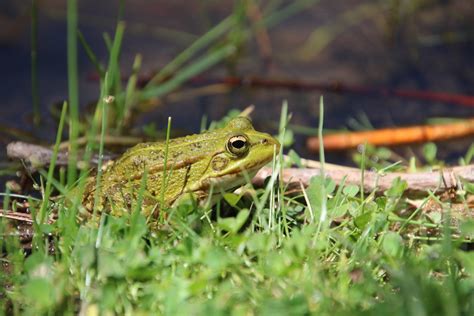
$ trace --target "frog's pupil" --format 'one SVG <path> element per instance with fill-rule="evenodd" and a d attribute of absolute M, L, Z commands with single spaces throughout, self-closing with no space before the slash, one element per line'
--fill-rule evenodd
<path fill-rule="evenodd" d="M 244 147 L 245 145 L 245 141 L 241 140 L 235 140 L 232 144 L 233 147 L 237 149 L 240 149 Z"/>

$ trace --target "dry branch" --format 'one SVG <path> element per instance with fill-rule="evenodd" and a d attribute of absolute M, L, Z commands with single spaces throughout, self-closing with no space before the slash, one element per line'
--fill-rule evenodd
<path fill-rule="evenodd" d="M 303 80 L 296 80 L 284 78 L 241 77 L 231 77 L 211 78 L 200 76 L 189 81 L 194 85 L 213 84 L 226 84 L 232 87 L 241 87 L 271 89 L 286 89 L 296 91 L 318 91 L 342 94 L 367 95 L 372 96 L 393 97 L 397 98 L 446 103 L 470 107 L 474 107 L 474 96 L 425 90 L 414 90 L 396 89 L 366 86 L 353 85 L 349 85 L 339 82 L 328 83 Z"/>
<path fill-rule="evenodd" d="M 364 171 L 363 187 L 365 192 L 373 192 L 382 193 L 391 187 L 393 181 L 397 178 L 407 182 L 407 195 L 414 195 L 427 194 L 428 191 L 439 193 L 458 189 L 461 181 L 474 182 L 474 165 L 469 165 L 450 168 L 446 168 L 436 171 L 421 172 L 409 173 L 397 172 L 382 174 L 371 171 Z M 305 187 L 309 185 L 311 177 L 321 175 L 321 168 L 288 168 L 283 170 L 281 175 L 283 182 L 293 188 L 297 189 L 301 184 Z M 338 184 L 341 184 L 344 179 L 346 185 L 360 185 L 362 182 L 361 170 L 354 168 L 343 167 L 339 169 L 334 167 L 325 169 L 325 177 L 330 178 Z M 254 185 L 259 186 L 263 185 L 265 179 L 272 174 L 271 168 L 266 167 L 261 169 L 253 179 Z"/>
<path fill-rule="evenodd" d="M 7 148 L 7 157 L 14 159 L 19 159 L 23 160 L 26 164 L 26 166 L 30 171 L 34 171 L 49 164 L 51 160 L 53 153 L 52 149 L 39 145 L 17 141 L 8 144 L 6 150 Z M 68 151 L 59 151 L 57 157 L 56 166 L 66 166 L 68 163 Z M 97 165 L 98 160 L 98 156 L 93 156 L 89 163 L 92 165 Z M 108 156 L 104 156 L 103 160 L 106 161 L 112 158 Z M 78 163 L 78 167 L 81 167 L 82 164 L 80 160 Z"/>
<path fill-rule="evenodd" d="M 29 223 L 33 223 L 34 222 L 32 218 L 30 213 L 16 212 L 10 210 L 6 210 L 0 209 L 0 217 L 6 218 L 11 220 L 15 220 Z"/>
<path fill-rule="evenodd" d="M 14 159 L 19 159 L 23 160 L 27 162 L 28 166 L 34 169 L 48 164 L 51 160 L 53 152 L 51 149 L 43 146 L 17 141 L 19 142 L 13 142 L 8 144 L 6 149 L 8 157 Z M 58 166 L 66 165 L 68 160 L 68 152 L 58 152 L 57 161 Z"/>

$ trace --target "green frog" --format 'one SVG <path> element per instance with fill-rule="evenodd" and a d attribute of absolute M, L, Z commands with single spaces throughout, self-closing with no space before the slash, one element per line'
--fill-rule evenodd
<path fill-rule="evenodd" d="M 139 196 L 140 188 L 144 188 L 142 199 L 142 213 L 147 216 L 151 215 L 156 216 L 160 210 L 175 206 L 183 199 L 190 196 L 201 204 L 208 200 L 216 202 L 221 192 L 238 187 L 246 182 L 245 172 L 251 179 L 260 168 L 272 160 L 274 153 L 278 153 L 280 146 L 279 142 L 269 134 L 256 131 L 247 117 L 238 117 L 233 119 L 223 128 L 170 140 L 166 142 L 154 142 L 138 144 L 127 151 L 117 160 L 107 167 L 101 176 L 99 189 L 96 185 L 96 177 L 91 177 L 86 186 L 82 204 L 88 212 L 92 212 L 96 191 L 99 190 L 96 212 L 107 211 L 117 216 L 134 209 Z M 165 155 L 167 162 L 165 166 Z"/>

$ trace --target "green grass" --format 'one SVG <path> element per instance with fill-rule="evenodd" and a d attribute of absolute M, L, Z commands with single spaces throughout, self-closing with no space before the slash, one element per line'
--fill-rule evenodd
<path fill-rule="evenodd" d="M 64 105 L 54 150 L 56 155 L 64 124 L 69 123 L 71 148 L 79 149 L 74 141 L 82 134 L 88 138 L 84 156 L 85 166 L 79 174 L 74 166 L 56 175 L 54 158 L 47 170 L 40 170 L 42 200 L 29 199 L 34 217 L 35 247 L 26 256 L 10 222 L 0 217 L 1 272 L 0 277 L 0 312 L 14 315 L 79 314 L 252 315 L 474 315 L 474 253 L 466 250 L 474 233 L 474 221 L 469 219 L 453 220 L 453 205 L 438 200 L 443 211 L 423 212 L 421 207 L 429 201 L 426 197 L 410 215 L 401 214 L 410 208 L 404 193 L 407 184 L 397 180 L 385 194 L 363 193 L 357 185 L 339 185 L 322 177 L 314 177 L 304 191 L 295 195 L 286 195 L 287 188 L 276 176 L 284 166 L 281 153 L 276 153 L 272 163 L 275 173 L 262 189 L 247 187 L 252 194 L 226 192 L 223 200 L 211 210 L 188 202 L 171 209 L 156 225 L 139 212 L 144 192 L 144 184 L 131 212 L 121 217 L 97 214 L 98 220 L 79 225 L 76 217 L 92 154 L 98 152 L 102 158 L 105 134 L 126 131 L 126 120 L 136 100 L 163 96 L 177 88 L 190 77 L 228 58 L 242 42 L 224 39 L 232 29 L 242 27 L 244 33 L 251 35 L 242 23 L 231 24 L 232 18 L 226 19 L 194 43 L 159 74 L 155 82 L 141 90 L 136 88 L 136 77 L 141 62 L 139 57 L 135 60 L 133 73 L 124 91 L 119 81 L 119 58 L 124 26 L 119 20 L 114 37 L 109 37 L 110 57 L 106 68 L 101 64 L 77 29 L 76 1 L 68 1 L 68 48 L 70 97 L 68 123 Z M 76 35 L 80 40 L 92 62 L 101 75 L 101 90 L 96 110 L 84 123 L 79 121 L 78 108 Z M 381 173 L 402 165 L 389 162 L 386 150 L 368 148 L 356 158 L 364 166 L 377 168 Z M 286 7 L 279 7 L 276 0 L 263 20 L 271 26 L 288 16 L 304 9 L 311 1 L 296 1 Z M 290 137 L 288 106 L 284 102 L 278 132 L 282 144 Z M 429 163 L 437 164 L 435 147 L 427 145 L 424 159 Z M 471 185 L 466 185 L 466 192 L 459 191 L 457 197 L 463 204 L 474 191 Z M 3 208 L 13 208 L 11 201 L 15 196 L 7 194 Z M 474 151 L 471 147 L 461 162 L 469 163 Z M 370 166 L 372 154 L 387 157 Z M 323 126 L 323 103 L 321 98 L 319 134 Z M 50 213 L 57 213 L 57 219 L 49 223 Z M 209 126 L 219 126 L 229 118 L 223 118 L 221 122 L 214 122 Z M 299 157 L 292 152 L 293 163 L 297 164 Z M 210 49 L 200 57 L 195 56 L 205 48 Z M 61 193 L 60 198 L 50 199 L 55 192 Z M 170 137 L 170 121 L 165 136 Z M 161 83 L 172 72 L 175 76 Z M 236 7 L 233 18 L 241 8 Z M 324 152 L 319 159 L 324 162 Z M 141 183 L 146 181 L 146 171 Z"/>
<path fill-rule="evenodd" d="M 58 223 L 52 225 L 57 251 L 56 255 L 47 255 L 46 250 L 37 250 L 25 258 L 14 249 L 20 249 L 12 237 L 6 240 L 8 255 L 3 259 L 15 268 L 14 273 L 2 275 L 2 281 L 14 286 L 2 289 L 3 305 L 13 301 L 17 310 L 27 314 L 92 311 L 123 313 L 148 313 L 156 311 L 169 315 L 182 314 L 289 314 L 302 315 L 307 313 L 326 314 L 452 315 L 462 313 L 469 316 L 473 311 L 474 281 L 471 276 L 474 271 L 474 255 L 461 249 L 461 241 L 452 240 L 449 226 L 441 224 L 436 227 L 442 232 L 439 242 L 420 242 L 392 226 L 402 191 L 394 184 L 393 193 L 373 199 L 360 200 L 357 187 L 335 188 L 334 183 L 315 177 L 306 192 L 315 215 L 312 220 L 302 199 L 279 196 L 279 186 L 256 191 L 260 197 L 274 189 L 275 210 L 271 210 L 267 202 L 257 216 L 255 208 L 248 210 L 249 200 L 243 196 L 235 205 L 237 215 L 210 222 L 202 220 L 203 210 L 185 204 L 171 211 L 166 226 L 159 230 L 152 230 L 143 215 L 136 211 L 119 218 L 103 215 L 99 225 L 83 225 L 72 231 L 62 229 Z M 337 226 L 321 229 L 319 221 L 324 190 L 327 194 L 328 222 L 346 215 Z M 473 233 L 473 221 L 461 225 L 465 235 Z M 67 253 L 63 251 L 64 239 L 75 240 Z M 409 224 L 424 227 L 424 220 Z M 289 225 L 289 232 L 283 227 L 285 220 Z"/>

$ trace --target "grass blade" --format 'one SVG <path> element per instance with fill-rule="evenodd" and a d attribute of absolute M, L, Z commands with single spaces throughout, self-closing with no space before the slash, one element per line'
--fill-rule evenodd
<path fill-rule="evenodd" d="M 160 215 L 160 219 L 164 219 L 163 214 L 164 214 L 163 210 L 165 205 L 164 201 L 165 193 L 167 185 L 167 176 L 168 178 L 167 169 L 168 159 L 169 143 L 170 139 L 171 123 L 171 117 L 168 117 L 168 122 L 166 136 L 164 154 L 162 182 L 161 190 L 160 195 L 160 210 L 159 208 Z M 148 220 L 153 217 L 153 212 L 151 212 Z M 159 221 L 162 222 L 162 220 Z"/>
<path fill-rule="evenodd" d="M 202 49 L 217 39 L 230 29 L 235 23 L 235 19 L 233 14 L 222 21 L 205 34 L 199 38 L 192 44 L 186 49 L 177 56 L 150 80 L 145 89 L 150 88 L 172 74 L 187 61 Z"/>
<path fill-rule="evenodd" d="M 317 233 L 319 234 L 322 228 L 327 227 L 327 199 L 325 181 L 324 182 L 325 176 L 324 168 L 325 164 L 325 159 L 323 139 L 324 112 L 324 105 L 323 98 L 321 95 L 320 100 L 320 108 L 319 119 L 318 134 L 320 150 L 319 153 L 321 166 L 320 173 L 321 171 L 321 176 L 323 180 L 323 184 L 321 187 L 322 192 L 321 193 L 321 211 L 318 226 Z"/>
<path fill-rule="evenodd" d="M 120 130 L 128 119 L 129 119 L 133 105 L 136 100 L 136 92 L 137 94 L 136 88 L 138 73 L 141 67 L 142 58 L 140 54 L 136 54 L 132 68 L 132 73 L 127 83 L 125 94 L 125 98 L 123 106 L 123 110 L 119 113 L 120 117 L 119 115 L 117 122 L 117 128 L 120 132 Z"/>
<path fill-rule="evenodd" d="M 39 223 L 43 224 L 46 214 L 46 210 L 48 206 L 49 198 L 51 194 L 52 189 L 52 185 L 54 170 L 61 140 L 67 109 L 67 104 L 65 101 L 62 108 L 61 115 L 57 132 L 55 144 L 53 150 L 53 154 L 52 154 L 47 176 L 45 189 L 42 202 L 39 213 Z"/>
<path fill-rule="evenodd" d="M 97 57 L 92 50 L 92 49 L 87 42 L 81 31 L 80 32 L 79 29 L 77 34 L 80 42 L 84 49 L 89 59 L 96 69 L 96 70 L 99 74 L 99 75 L 102 81 L 103 80 L 105 73 L 105 72 Z"/>
<path fill-rule="evenodd" d="M 294 1 L 282 9 L 275 12 L 269 15 L 263 19 L 262 23 L 268 28 L 270 28 L 279 24 L 283 21 L 296 14 L 306 9 L 310 6 L 319 1 L 320 0 L 302 0 L 298 1 Z"/>
<path fill-rule="evenodd" d="M 76 179 L 77 171 L 76 163 L 77 165 L 78 146 L 76 141 L 79 135 L 79 107 L 78 84 L 78 72 L 77 49 L 77 29 L 78 23 L 77 4 L 77 0 L 68 0 L 67 7 L 67 53 L 68 75 L 69 111 L 69 143 L 70 141 L 68 168 L 67 183 L 71 187 Z"/>
<path fill-rule="evenodd" d="M 140 97 L 141 100 L 146 100 L 152 98 L 156 98 L 161 96 L 167 93 L 172 91 L 177 88 L 183 83 L 190 78 L 208 69 L 224 59 L 235 51 L 235 47 L 233 45 L 229 45 L 221 48 L 211 54 L 205 56 L 198 60 L 193 64 L 188 66 L 179 72 L 170 80 L 156 87 L 151 87 L 143 90 Z"/>
<path fill-rule="evenodd" d="M 117 80 L 120 82 L 120 72 L 118 60 L 119 60 L 120 51 L 124 32 L 125 26 L 125 22 L 118 22 L 115 34 L 110 51 L 110 55 L 107 73 L 109 74 L 109 86 L 106 87 L 106 91 L 110 91 L 113 84 L 115 84 Z"/>
<path fill-rule="evenodd" d="M 96 184 L 96 189 L 94 197 L 93 218 L 95 217 L 99 199 L 100 186 L 102 170 L 103 154 L 105 133 L 107 129 L 107 109 L 109 105 L 113 100 L 112 98 L 102 97 L 99 103 L 99 107 L 101 111 L 101 115 L 102 119 L 101 124 L 101 131 L 99 145 L 99 156 L 97 169 Z M 105 87 L 105 82 L 104 85 Z"/>

